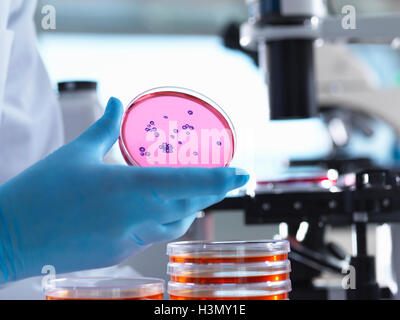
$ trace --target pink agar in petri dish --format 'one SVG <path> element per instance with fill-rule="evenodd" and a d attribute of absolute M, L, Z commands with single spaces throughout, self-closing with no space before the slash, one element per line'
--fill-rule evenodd
<path fill-rule="evenodd" d="M 134 99 L 129 105 L 123 117 L 119 142 L 121 151 L 126 161 L 129 165 L 145 167 L 204 167 L 208 168 L 228 166 L 234 156 L 235 142 L 235 131 L 230 120 L 220 107 L 216 103 L 196 92 L 181 88 L 163 87 L 146 91 Z"/>

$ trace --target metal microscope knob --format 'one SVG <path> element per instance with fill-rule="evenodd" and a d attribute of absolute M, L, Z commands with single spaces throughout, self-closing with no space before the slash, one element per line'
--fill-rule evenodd
<path fill-rule="evenodd" d="M 400 172 L 391 172 L 391 183 L 394 188 L 400 188 Z"/>
<path fill-rule="evenodd" d="M 392 187 L 392 178 L 388 170 L 364 170 L 366 171 L 359 172 L 356 177 L 356 187 L 358 190 L 373 189 L 387 189 Z"/>

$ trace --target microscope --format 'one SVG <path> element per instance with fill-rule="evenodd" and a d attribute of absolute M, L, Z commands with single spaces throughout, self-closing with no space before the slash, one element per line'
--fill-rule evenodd
<path fill-rule="evenodd" d="M 285 222 L 288 226 L 288 239 L 291 244 L 292 279 L 293 287 L 291 299 L 328 299 L 328 288 L 316 286 L 313 280 L 325 271 L 344 275 L 342 270 L 354 271 L 355 286 L 346 288 L 346 299 L 382 299 L 391 297 L 391 291 L 378 285 L 376 278 L 375 256 L 369 255 L 367 245 L 367 225 L 371 223 L 379 224 L 400 222 L 400 172 L 396 166 L 383 167 L 367 157 L 351 158 L 337 152 L 328 158 L 308 160 L 296 160 L 291 163 L 291 167 L 313 166 L 336 172 L 338 177 L 299 181 L 292 180 L 263 182 L 254 194 L 228 198 L 206 211 L 237 209 L 245 210 L 245 224 L 268 224 Z M 315 60 L 315 44 L 334 42 L 357 43 L 382 43 L 396 45 L 400 32 L 400 15 L 382 15 L 378 16 L 356 15 L 354 23 L 346 24 L 342 16 L 329 16 L 323 0 L 248 0 L 249 20 L 236 33 L 233 28 L 225 35 L 225 46 L 248 53 L 264 72 L 269 91 L 270 121 L 318 118 L 332 119 L 332 115 L 344 112 L 347 117 L 362 114 L 365 110 L 355 107 L 344 111 L 336 110 L 334 105 L 319 105 L 320 101 L 329 100 L 326 95 L 317 99 Z M 335 243 L 325 243 L 326 226 L 346 226 L 352 226 L 352 256 L 348 256 Z M 400 113 L 393 108 L 376 105 L 367 109 L 400 130 Z M 301 242 L 295 239 L 302 222 L 308 222 L 308 231 Z M 390 99 L 400 95 L 396 93 Z"/>

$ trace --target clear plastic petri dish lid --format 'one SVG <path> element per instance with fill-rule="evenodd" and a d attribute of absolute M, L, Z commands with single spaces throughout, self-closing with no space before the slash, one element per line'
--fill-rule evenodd
<path fill-rule="evenodd" d="M 219 300 L 259 300 L 283 300 L 288 298 L 288 294 L 291 290 L 291 284 L 290 280 L 283 280 L 285 281 L 237 284 L 236 283 L 212 284 L 177 283 L 172 281 L 168 282 L 168 293 L 171 299 L 196 299 Z"/>
<path fill-rule="evenodd" d="M 252 241 L 191 241 L 175 242 L 167 244 L 167 252 L 170 262 L 183 263 L 195 263 L 199 264 L 216 263 L 249 263 L 269 261 L 282 261 L 288 259 L 288 254 L 290 247 L 288 240 L 254 240 Z"/>
<path fill-rule="evenodd" d="M 44 288 L 44 294 L 47 300 L 159 300 L 163 298 L 165 284 L 164 280 L 155 278 L 124 278 L 102 277 L 86 277 L 84 278 L 63 278 L 50 280 Z"/>
<path fill-rule="evenodd" d="M 230 119 L 216 103 L 208 98 L 196 92 L 184 88 L 168 87 L 161 87 L 144 92 L 134 99 L 128 106 L 123 118 L 119 140 L 120 147 L 122 154 L 129 165 L 148 167 L 154 166 L 161 167 L 223 167 L 228 166 L 234 155 L 236 143 L 236 137 L 234 128 Z"/>
<path fill-rule="evenodd" d="M 171 275 L 171 280 L 176 282 L 191 283 L 247 283 L 254 282 L 277 281 L 286 280 L 290 278 L 291 266 L 289 260 L 272 262 L 268 261 L 255 263 L 218 263 L 204 264 L 182 263 L 168 263 L 167 270 L 167 274 Z"/>

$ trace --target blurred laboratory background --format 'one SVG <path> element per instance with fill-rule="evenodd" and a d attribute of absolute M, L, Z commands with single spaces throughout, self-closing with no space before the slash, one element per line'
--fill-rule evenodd
<path fill-rule="evenodd" d="M 63 92 L 72 92 L 75 87 L 57 86 L 61 82 L 86 81 L 97 82 L 97 87 L 88 85 L 87 89 L 97 90 L 95 94 L 101 111 L 110 96 L 121 98 L 125 106 L 142 92 L 155 87 L 174 86 L 196 90 L 216 101 L 228 114 L 237 130 L 238 146 L 232 166 L 244 167 L 253 175 L 251 183 L 255 187 L 257 181 L 275 178 L 287 169 L 289 161 L 318 159 L 335 152 L 356 157 L 367 157 L 382 165 L 391 165 L 400 158 L 398 133 L 400 129 L 391 127 L 390 117 L 373 112 L 365 114 L 367 110 L 379 109 L 383 103 L 392 104 L 400 95 L 400 53 L 386 44 L 369 44 L 317 43 L 315 62 L 319 105 L 326 107 L 323 117 L 329 125 L 329 132 L 321 129 L 318 124 L 310 126 L 280 124 L 276 126 L 269 123 L 268 91 L 264 73 L 259 68 L 256 54 L 238 48 L 238 26 L 248 20 L 248 8 L 245 0 L 40 0 L 36 16 L 39 47 L 55 90 L 60 90 L 60 102 Z M 276 223 L 252 225 L 246 225 L 243 212 L 239 210 L 220 210 L 200 216 L 184 238 L 217 240 L 274 238 L 278 233 L 285 237 L 285 227 Z M 142 275 L 167 279 L 165 244 L 157 244 L 125 262 Z M 330 14 L 340 14 L 344 5 L 353 4 L 360 14 L 400 13 L 400 2 L 395 0 L 328 0 L 326 4 Z M 335 242 L 348 254 L 352 252 L 350 226 L 327 228 L 325 240 Z M 56 29 L 43 30 L 42 21 L 45 14 L 42 10 L 47 5 L 53 5 L 56 10 Z M 377 254 L 376 225 L 368 225 L 368 245 L 372 254 Z M 355 105 L 352 113 L 329 108 L 339 103 Z M 124 163 L 117 148 L 113 148 L 111 162 Z M 340 286 L 340 279 L 327 275 L 322 281 Z M 349 123 L 337 121 L 336 112 L 343 112 Z M 396 285 L 389 279 L 386 284 L 396 290 Z M 362 125 L 353 119 L 360 117 L 365 120 Z M 359 117 L 353 115 L 359 111 Z"/>

